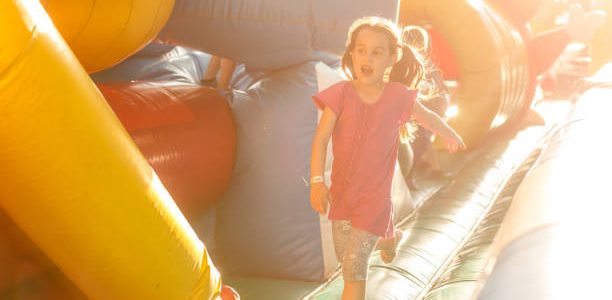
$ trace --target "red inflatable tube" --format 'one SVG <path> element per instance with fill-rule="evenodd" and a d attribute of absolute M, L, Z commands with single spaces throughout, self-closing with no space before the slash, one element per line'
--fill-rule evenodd
<path fill-rule="evenodd" d="M 232 112 L 225 98 L 213 89 L 196 85 L 170 82 L 132 82 L 116 84 L 100 84 L 98 87 L 143 154 L 147 159 L 184 214 L 190 219 L 200 214 L 220 197 L 228 187 L 233 169 L 236 147 L 236 132 Z"/>
<path fill-rule="evenodd" d="M 536 35 L 532 34 L 528 26 L 528 22 L 533 18 L 542 4 L 542 0 L 489 0 L 498 11 L 515 26 L 527 42 L 530 70 L 533 76 L 538 76 L 550 68 L 571 40 L 564 28 L 558 28 L 543 32 Z"/>
<path fill-rule="evenodd" d="M 459 71 L 457 63 L 454 55 L 449 44 L 439 31 L 432 28 L 429 28 L 428 32 L 430 36 L 432 48 L 431 51 L 431 58 L 441 70 L 443 75 L 446 80 L 459 80 Z"/>
<path fill-rule="evenodd" d="M 526 22 L 532 19 L 538 10 L 543 1 L 544 0 L 487 0 L 501 11 L 502 11 L 507 19 L 512 22 L 515 26 L 520 27 L 524 26 Z"/>

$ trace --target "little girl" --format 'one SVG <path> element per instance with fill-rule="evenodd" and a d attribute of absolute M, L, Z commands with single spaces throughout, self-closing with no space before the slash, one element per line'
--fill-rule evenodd
<path fill-rule="evenodd" d="M 369 258 L 378 242 L 383 260 L 390 262 L 395 255 L 395 248 L 401 237 L 401 230 L 394 230 L 392 220 L 391 184 L 397 157 L 400 133 L 412 117 L 422 125 L 445 139 L 448 149 L 452 152 L 465 147 L 460 136 L 435 114 L 420 104 L 416 99 L 418 92 L 412 88 L 417 87 L 425 72 L 424 61 L 403 40 L 401 30 L 390 20 L 377 17 L 366 17 L 355 21 L 349 31 L 346 50 L 342 58 L 342 67 L 350 79 L 333 85 L 313 97 L 315 104 L 324 111 L 313 140 L 311 163 L 311 205 L 315 211 L 325 215 L 330 202 L 329 218 L 332 222 L 335 251 L 342 264 L 344 287 L 342 299 L 364 299 Z M 332 184 L 329 191 L 323 180 L 326 147 L 331 136 L 334 158 L 332 169 Z"/>

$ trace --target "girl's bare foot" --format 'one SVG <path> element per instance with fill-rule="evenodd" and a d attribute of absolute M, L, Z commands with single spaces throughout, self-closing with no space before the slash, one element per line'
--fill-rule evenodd
<path fill-rule="evenodd" d="M 395 229 L 393 237 L 388 239 L 380 239 L 378 243 L 378 249 L 380 249 L 380 255 L 383 262 L 388 264 L 395 258 L 397 251 L 397 246 L 401 240 L 403 235 L 402 231 L 399 229 Z"/>

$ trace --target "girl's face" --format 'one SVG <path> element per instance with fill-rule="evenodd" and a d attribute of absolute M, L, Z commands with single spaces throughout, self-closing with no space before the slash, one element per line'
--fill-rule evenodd
<path fill-rule="evenodd" d="M 375 31 L 367 27 L 359 30 L 355 38 L 355 46 L 351 53 L 351 58 L 354 71 L 358 81 L 363 84 L 379 84 L 382 82 L 387 69 L 393 65 L 397 54 L 391 54 L 388 37 L 384 33 Z"/>

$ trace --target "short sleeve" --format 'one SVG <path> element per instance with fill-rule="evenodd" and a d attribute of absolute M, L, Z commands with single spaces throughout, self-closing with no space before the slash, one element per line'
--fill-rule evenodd
<path fill-rule="evenodd" d="M 404 123 L 408 122 L 411 119 L 414 106 L 418 94 L 418 90 L 409 89 L 402 85 L 401 89 L 400 98 L 400 111 L 401 109 L 400 118 L 401 122 Z"/>
<path fill-rule="evenodd" d="M 319 109 L 324 110 L 328 106 L 336 115 L 340 115 L 343 107 L 344 102 L 343 95 L 343 91 L 345 82 L 341 80 L 341 82 L 334 84 L 322 91 L 318 93 L 312 97 L 315 104 Z"/>

